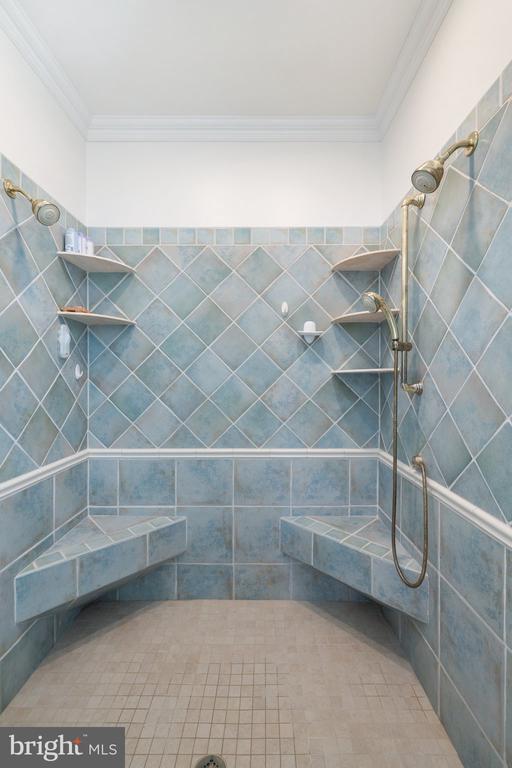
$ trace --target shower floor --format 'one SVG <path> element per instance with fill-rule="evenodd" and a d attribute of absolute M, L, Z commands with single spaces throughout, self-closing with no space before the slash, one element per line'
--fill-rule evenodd
<path fill-rule="evenodd" d="M 133 768 L 190 768 L 203 754 L 221 754 L 230 768 L 460 768 L 461 764 L 408 662 L 404 658 L 377 605 L 342 603 L 302 603 L 287 601 L 207 601 L 134 603 L 97 603 L 86 608 L 0 717 L 0 725 L 123 725 L 126 729 L 126 766 Z"/>

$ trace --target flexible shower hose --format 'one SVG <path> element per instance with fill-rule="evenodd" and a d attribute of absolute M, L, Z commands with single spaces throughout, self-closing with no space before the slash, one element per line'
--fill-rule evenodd
<path fill-rule="evenodd" d="M 393 443 L 392 462 L 392 528 L 391 535 L 393 560 L 398 574 L 403 583 L 414 589 L 420 587 L 425 578 L 428 560 L 428 498 L 426 465 L 419 455 L 413 458 L 413 463 L 420 471 L 422 475 L 423 519 L 423 548 L 421 569 L 417 580 L 411 582 L 405 574 L 400 565 L 396 549 L 397 489 L 397 473 L 398 467 L 397 463 L 398 441 L 398 399 L 399 377 L 399 352 L 395 348 L 394 353 L 393 382 L 393 433 L 392 437 Z"/>

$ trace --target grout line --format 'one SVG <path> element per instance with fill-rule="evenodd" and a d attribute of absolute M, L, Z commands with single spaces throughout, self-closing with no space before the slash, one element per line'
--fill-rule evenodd
<path fill-rule="evenodd" d="M 231 498 L 232 506 L 232 550 L 231 554 L 232 560 L 232 599 L 235 599 L 236 595 L 235 574 L 235 559 L 236 549 L 235 545 L 236 533 L 235 504 L 235 460 L 232 460 L 232 465 L 231 469 L 232 473 L 232 494 Z"/>
<path fill-rule="evenodd" d="M 237 319 L 231 319 L 231 325 L 234 324 L 238 328 L 244 333 L 246 332 L 242 329 L 241 330 L 237 321 L 250 307 L 255 305 L 259 300 L 264 301 L 266 305 L 270 307 L 271 311 L 275 312 L 276 316 L 278 316 L 278 314 L 274 308 L 267 303 L 269 302 L 265 299 L 264 294 L 268 292 L 271 287 L 275 285 L 282 276 L 286 274 L 295 282 L 294 276 L 290 274 L 288 269 L 283 269 L 279 263 L 278 265 L 280 269 L 280 274 L 272 281 L 269 284 L 264 290 L 264 293 L 259 295 L 255 293 L 255 297 L 253 301 L 248 308 L 234 317 Z M 219 306 L 215 300 L 211 298 L 212 294 L 220 288 L 224 284 L 229 280 L 232 275 L 234 271 L 229 264 L 222 259 L 218 254 L 216 254 L 225 265 L 231 272 L 219 283 L 211 294 L 207 296 L 199 284 L 197 287 L 203 292 L 205 297 L 203 299 L 189 314 L 184 317 L 173 332 L 173 333 L 178 330 L 181 326 L 185 325 L 186 328 L 190 330 L 188 325 L 186 324 L 185 320 L 189 317 L 208 299 L 214 303 L 220 311 L 224 312 L 224 310 Z M 206 401 L 213 402 L 216 407 L 220 407 L 212 399 L 215 394 L 223 385 L 231 375 L 235 375 L 239 380 L 239 376 L 236 372 L 246 363 L 244 362 L 236 369 L 232 370 L 225 381 L 223 382 L 209 395 L 203 392 L 202 394 L 205 396 Z M 279 417 L 277 413 L 272 413 L 279 420 L 280 424 L 276 431 L 279 431 L 285 423 L 289 430 L 291 428 L 288 424 L 288 422 L 306 403 L 298 407 L 296 411 L 284 420 Z M 217 438 L 217 442 L 221 439 L 222 435 L 226 433 L 230 429 L 233 424 L 237 424 L 244 414 L 242 414 L 233 422 L 229 416 L 222 412 L 222 409 L 220 409 L 223 414 L 227 419 L 228 425 L 222 434 Z M 282 321 L 280 325 L 273 331 L 271 335 L 272 335 L 284 327 L 288 328 L 296 335 L 300 335 L 290 326 L 288 321 Z M 187 426 L 187 423 L 199 409 L 205 405 L 204 401 L 190 414 L 186 417 L 185 421 L 180 420 L 180 425 L 186 424 L 184 425 Z M 188 274 L 185 270 L 181 270 L 168 284 L 171 285 L 182 275 L 184 275 L 190 279 L 195 283 L 192 276 L 188 275 Z M 205 354 L 208 349 L 215 354 L 216 354 L 212 347 L 217 343 L 219 338 L 223 335 L 221 334 L 216 338 L 209 344 L 208 344 L 201 354 Z M 305 306 L 309 301 L 313 301 L 318 306 L 313 294 L 309 294 L 302 304 L 296 309 L 294 314 L 300 310 L 300 308 Z M 273 385 L 271 385 L 266 391 L 261 393 L 257 398 L 254 403 L 249 406 L 244 413 L 245 413 L 257 403 L 262 401 L 263 397 Z M 147 308 L 158 296 L 148 287 L 153 297 L 145 309 L 141 310 L 141 312 L 136 316 L 139 317 Z M 310 395 L 304 392 L 307 398 L 307 402 L 314 399 L 315 394 L 319 391 L 324 384 L 321 384 L 318 388 L 314 393 Z M 186 270 L 189 270 L 193 263 L 199 260 L 200 255 L 204 251 L 202 251 L 194 257 L 190 264 L 187 265 Z M 331 276 L 330 273 L 323 281 L 319 287 L 315 291 L 315 295 L 329 280 Z M 257 344 L 257 349 L 251 354 L 254 354 L 259 349 L 262 353 L 266 355 L 262 347 L 266 339 L 265 339 L 259 344 Z M 119 435 L 116 439 L 116 443 L 128 432 L 132 425 L 131 425 L 129 425 L 126 430 Z M 125 382 L 122 382 L 107 398 L 112 405 L 116 407 L 114 403 L 109 399 L 119 388 Z M 250 259 L 254 252 L 254 250 L 246 256 L 239 266 Z M 329 266 L 330 265 L 326 258 L 315 249 L 319 257 Z M 238 272 L 234 272 L 246 283 L 246 285 L 253 293 L 254 291 L 252 288 L 242 276 L 238 275 Z M 138 379 L 136 372 L 143 364 L 144 360 L 137 368 L 132 371 L 133 375 Z M 189 370 L 194 363 L 192 363 L 184 369 L 182 369 L 182 375 L 188 370 Z M 280 378 L 284 375 L 288 375 L 287 374 L 288 369 L 284 369 L 278 378 Z M 339 416 L 334 423 L 335 424 L 340 425 L 338 423 L 339 419 L 346 415 L 346 413 Z M 143 263 L 150 255 L 154 249 L 151 249 L 147 256 L 140 262 Z M 353 405 L 355 406 L 359 400 L 363 399 L 365 395 L 358 395 L 358 401 Z M 320 409 L 326 416 L 331 421 L 332 421 L 331 417 L 322 409 Z M 157 349 L 159 349 L 166 339 L 165 339 L 157 345 Z M 305 250 L 304 253 L 300 255 L 296 261 L 298 261 L 304 256 Z M 351 284 L 347 281 L 346 281 L 352 290 L 355 290 Z M 138 420 L 142 417 L 146 411 L 145 411 L 139 415 Z M 117 286 L 116 286 L 108 293 L 111 293 L 115 290 Z M 268 254 L 271 259 L 275 262 L 271 254 Z M 263 401 L 266 407 L 269 408 L 268 404 L 264 401 Z M 107 347 L 111 353 L 115 355 L 109 347 Z M 361 348 L 353 354 L 358 354 Z M 303 354 L 308 350 L 305 348 L 302 354 Z M 267 442 L 272 438 L 272 434 L 268 439 Z M 105 350 L 97 357 L 99 358 Z M 350 359 L 355 355 L 351 355 L 349 359 Z M 140 329 L 143 334 L 145 332 Z M 298 359 L 303 356 L 301 354 Z M 326 364 L 322 359 L 322 363 Z M 173 434 L 178 430 L 176 430 L 171 434 Z M 124 280 L 128 279 L 125 276 Z M 228 329 L 222 332 L 225 333 Z M 175 365 L 174 361 L 170 361 L 174 364 Z M 133 425 L 136 426 L 136 421 Z M 195 387 L 198 385 L 194 383 Z M 121 331 L 118 336 L 123 332 Z M 192 330 L 192 333 L 196 334 Z M 272 433 L 276 435 L 276 432 Z M 355 300 L 354 304 L 357 302 Z M 200 340 L 204 343 L 202 339 Z M 201 392 L 201 388 L 199 387 L 199 388 Z M 150 405 L 148 408 L 152 407 Z M 271 408 L 269 409 L 273 412 Z M 178 429 L 181 427 L 176 427 Z M 299 435 L 294 435 L 297 437 Z M 280 365 L 277 366 L 280 368 Z M 121 364 L 123 364 L 121 360 Z M 160 399 L 159 397 L 156 399 Z"/>
<path fill-rule="evenodd" d="M 117 516 L 120 512 L 120 459 L 117 459 L 116 464 L 116 496 Z"/>
<path fill-rule="evenodd" d="M 490 747 L 492 752 L 498 759 L 503 766 L 503 756 L 499 754 L 495 747 L 487 735 L 483 727 L 459 689 L 443 664 L 439 661 L 440 668 L 452 686 L 472 717 L 476 724 L 478 729 L 483 737 Z"/>

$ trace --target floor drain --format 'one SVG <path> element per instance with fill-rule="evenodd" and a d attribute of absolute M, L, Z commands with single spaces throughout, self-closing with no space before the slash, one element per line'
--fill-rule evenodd
<path fill-rule="evenodd" d="M 220 757 L 216 755 L 209 755 L 200 759 L 196 764 L 195 768 L 226 768 L 226 764 L 224 760 Z"/>

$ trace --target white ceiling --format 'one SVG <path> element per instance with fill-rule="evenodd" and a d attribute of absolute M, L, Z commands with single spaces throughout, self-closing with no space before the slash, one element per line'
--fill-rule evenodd
<path fill-rule="evenodd" d="M 419 6 L 421 0 L 237 0 L 53 0 L 19 0 L 93 114 L 241 115 L 245 116 L 272 115 L 369 115 L 376 111 L 382 93 Z"/>
<path fill-rule="evenodd" d="M 336 126 L 347 120 L 357 128 L 367 126 L 386 111 L 395 110 L 450 5 L 450 0 L 49 0 L 0 0 L 0 6 L 10 14 L 27 45 L 26 54 L 44 79 L 52 76 L 63 97 L 89 127 L 119 126 L 126 116 L 141 120 L 161 116 L 171 119 L 196 117 L 262 119 L 303 119 L 302 127 L 318 117 L 334 118 Z"/>

